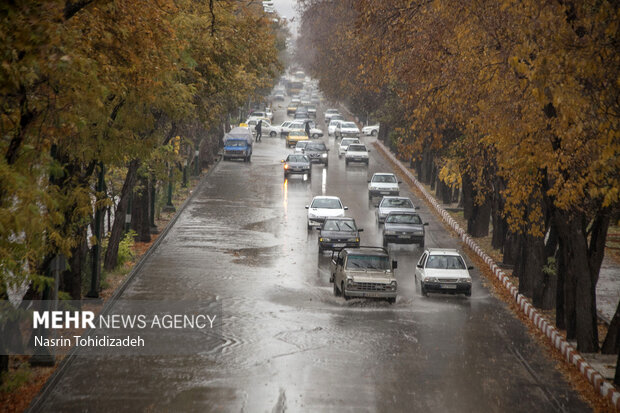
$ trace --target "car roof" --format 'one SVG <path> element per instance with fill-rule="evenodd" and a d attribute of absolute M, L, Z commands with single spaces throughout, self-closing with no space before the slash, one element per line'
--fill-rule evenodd
<path fill-rule="evenodd" d="M 445 248 L 428 248 L 427 250 L 429 253 L 429 255 L 461 255 L 457 249 Z"/>
<path fill-rule="evenodd" d="M 317 196 L 313 197 L 313 201 L 317 199 L 336 199 L 340 200 L 340 198 L 336 196 L 326 196 L 320 195 L 322 196 Z"/>
<path fill-rule="evenodd" d="M 416 212 L 410 211 L 392 211 L 388 213 L 388 216 L 393 215 L 413 215 L 418 216 L 420 215 Z"/>
<path fill-rule="evenodd" d="M 358 248 L 346 248 L 342 250 L 348 255 L 368 255 L 385 256 L 389 256 L 389 254 L 385 248 L 379 247 L 363 247 Z"/>
<path fill-rule="evenodd" d="M 378 173 L 374 173 L 373 176 L 378 176 L 382 175 L 395 176 L 395 174 L 393 173 L 380 172 Z"/>
<path fill-rule="evenodd" d="M 397 196 L 383 196 L 382 199 L 382 201 L 387 199 L 388 200 L 393 199 L 406 200 L 410 200 L 410 198 L 409 197 Z"/>
<path fill-rule="evenodd" d="M 325 221 L 337 220 L 338 221 L 354 221 L 354 218 L 350 217 L 328 217 L 330 218 L 326 218 Z"/>

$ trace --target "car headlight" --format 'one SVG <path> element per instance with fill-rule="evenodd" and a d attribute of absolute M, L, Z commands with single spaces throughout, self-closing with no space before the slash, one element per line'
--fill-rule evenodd
<path fill-rule="evenodd" d="M 313 213 L 309 213 L 308 216 L 310 218 L 316 218 L 316 215 Z"/>
<path fill-rule="evenodd" d="M 353 237 L 355 238 L 348 238 L 348 240 L 346 241 L 351 242 L 359 242 L 359 238 Z"/>
<path fill-rule="evenodd" d="M 384 233 L 384 235 L 396 235 L 396 232 L 391 230 L 385 230 Z"/>
<path fill-rule="evenodd" d="M 354 284 L 354 283 L 352 278 L 347 278 L 347 286 L 353 286 Z"/>
<path fill-rule="evenodd" d="M 415 231 L 415 235 L 424 235 L 424 231 Z"/>
<path fill-rule="evenodd" d="M 471 283 L 471 278 L 459 278 L 458 282 L 463 283 Z"/>
<path fill-rule="evenodd" d="M 329 238 L 319 238 L 319 241 L 324 242 L 328 242 L 332 240 Z"/>
<path fill-rule="evenodd" d="M 327 154 L 325 153 L 321 155 L 321 157 L 326 158 L 327 158 Z"/>
<path fill-rule="evenodd" d="M 424 281 L 427 282 L 438 282 L 438 279 L 435 277 L 425 277 Z"/>

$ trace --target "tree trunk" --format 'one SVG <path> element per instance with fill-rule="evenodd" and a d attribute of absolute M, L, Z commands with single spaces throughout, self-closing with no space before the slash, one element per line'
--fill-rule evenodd
<path fill-rule="evenodd" d="M 471 214 L 468 220 L 468 225 L 467 232 L 473 237 L 483 237 L 488 235 L 489 231 L 489 227 L 491 211 L 491 204 L 490 199 L 485 199 L 482 205 L 478 205 L 474 204 Z"/>
<path fill-rule="evenodd" d="M 616 371 L 615 369 L 614 383 L 616 386 L 620 386 L 620 354 L 617 358 Z"/>
<path fill-rule="evenodd" d="M 599 347 L 598 336 L 595 291 L 596 281 L 592 276 L 595 269 L 590 267 L 588 252 L 587 235 L 583 227 L 586 220 L 581 214 L 575 212 L 571 213 L 555 209 L 554 214 L 555 224 L 558 231 L 560 251 L 562 257 L 565 274 L 564 287 L 565 320 L 568 339 L 577 339 L 577 351 L 589 353 L 597 352 Z M 595 271 L 597 276 L 600 265 Z"/>
<path fill-rule="evenodd" d="M 464 219 L 469 220 L 472 215 L 472 213 L 474 206 L 474 193 L 473 184 L 468 174 L 462 174 L 462 203 L 464 211 Z"/>
<path fill-rule="evenodd" d="M 438 169 L 434 163 L 433 163 L 431 168 L 430 179 L 430 190 L 435 190 L 437 189 L 438 173 Z M 436 197 L 439 197 L 439 193 L 437 191 L 436 193 Z"/>
<path fill-rule="evenodd" d="M 620 303 L 619 301 L 617 308 L 609 326 L 607 335 L 600 351 L 604 354 L 620 354 Z"/>
<path fill-rule="evenodd" d="M 129 163 L 126 178 L 121 192 L 120 199 L 114 214 L 114 221 L 110 235 L 104 261 L 104 268 L 109 271 L 113 270 L 117 264 L 119 244 L 121 240 L 125 224 L 125 217 L 128 206 L 129 198 L 132 193 L 135 184 L 137 172 L 140 162 L 139 160 L 135 159 Z"/>
<path fill-rule="evenodd" d="M 558 248 L 555 255 L 556 259 L 557 276 L 556 297 L 556 326 L 560 329 L 567 329 L 566 323 L 565 294 L 565 275 L 566 273 L 563 256 Z"/>
<path fill-rule="evenodd" d="M 503 182 L 500 178 L 496 178 L 494 184 L 492 199 L 492 210 L 491 215 L 493 232 L 492 235 L 492 247 L 496 249 L 502 250 L 506 241 L 508 226 L 506 220 L 502 215 L 503 214 L 504 202 L 503 196 L 501 192 L 504 187 Z"/>
<path fill-rule="evenodd" d="M 504 244 L 503 251 L 503 263 L 507 265 L 516 265 L 519 255 L 519 247 L 520 249 L 519 241 L 520 235 L 513 232 L 508 231 Z"/>
<path fill-rule="evenodd" d="M 136 241 L 143 242 L 150 242 L 151 236 L 149 214 L 150 204 L 149 183 L 146 175 L 142 175 L 137 178 L 137 187 L 135 193 L 136 196 L 132 205 L 132 222 L 131 220 L 132 229 L 137 232 Z"/>
<path fill-rule="evenodd" d="M 432 153 L 430 149 L 424 149 L 422 154 L 421 167 L 420 181 L 426 184 L 430 184 L 432 179 L 433 162 L 433 158 Z"/>
<path fill-rule="evenodd" d="M 72 299 L 78 301 L 82 299 L 82 289 L 83 271 L 87 266 L 88 246 L 86 238 L 85 227 L 82 227 L 85 229 L 80 228 L 77 234 L 76 234 L 79 240 L 78 244 L 71 250 L 71 255 L 68 260 L 68 268 L 60 276 L 59 285 L 59 289 L 69 293 Z"/>

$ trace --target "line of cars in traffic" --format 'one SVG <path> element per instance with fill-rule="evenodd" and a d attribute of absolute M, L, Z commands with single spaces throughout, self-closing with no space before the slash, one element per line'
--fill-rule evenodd
<path fill-rule="evenodd" d="M 392 259 L 389 250 L 389 244 L 416 244 L 421 248 L 425 247 L 426 227 L 410 198 L 400 196 L 399 179 L 392 173 L 380 172 L 372 175 L 368 182 L 368 197 L 371 204 L 374 198 L 381 198 L 375 210 L 377 222 L 382 228 L 382 246 L 361 246 L 361 234 L 364 228 L 358 228 L 354 218 L 346 215 L 348 209 L 337 196 L 315 196 L 307 207 L 307 229 L 318 231 L 318 247 L 319 255 L 331 250 L 330 275 L 334 295 L 349 299 L 353 297 L 386 299 L 390 303 L 394 303 L 398 294 L 398 283 L 394 272 L 398 266 L 397 261 Z M 416 265 L 414 276 L 417 291 L 425 296 L 429 293 L 460 293 L 471 296 L 471 278 L 464 260 L 456 249 L 426 248 Z M 283 161 L 285 180 L 294 174 L 304 174 L 311 180 L 313 163 L 321 163 L 328 167 L 328 149 L 323 141 L 311 141 L 296 119 L 282 122 L 280 131 L 286 138 L 286 145 L 296 150 Z M 324 122 L 328 125 L 328 135 L 340 140 L 338 147 L 338 158 L 344 157 L 346 166 L 353 162 L 360 162 L 369 165 L 369 149 L 360 141 L 360 135 L 376 136 L 379 131 L 379 125 L 366 126 L 361 132 L 355 123 L 348 121 L 335 109 L 326 109 Z"/>

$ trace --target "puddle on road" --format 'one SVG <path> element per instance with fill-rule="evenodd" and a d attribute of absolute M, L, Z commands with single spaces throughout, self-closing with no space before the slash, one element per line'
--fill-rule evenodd
<path fill-rule="evenodd" d="M 250 248 L 228 249 L 223 252 L 234 257 L 233 262 L 237 264 L 253 267 L 272 267 L 275 259 L 275 248 L 271 247 L 259 247 L 255 248 Z"/>

